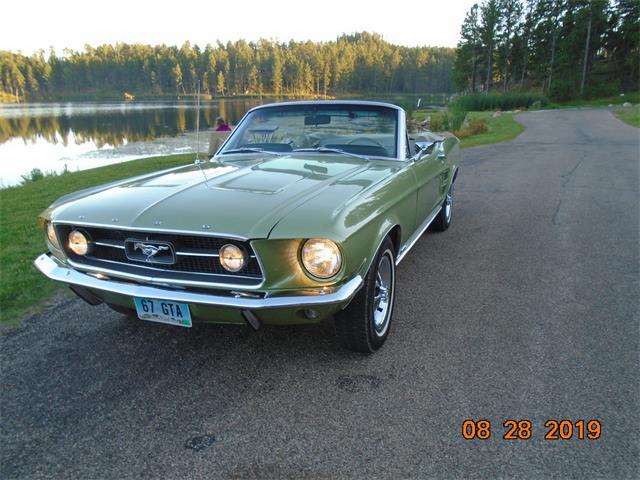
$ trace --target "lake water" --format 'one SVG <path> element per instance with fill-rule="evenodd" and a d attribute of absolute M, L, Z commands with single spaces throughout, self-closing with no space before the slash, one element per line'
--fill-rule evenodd
<path fill-rule="evenodd" d="M 195 130 L 196 120 L 195 116 L 196 108 L 193 101 L 181 102 L 170 101 L 136 102 L 85 102 L 0 104 L 0 188 L 18 184 L 22 181 L 22 176 L 37 168 L 44 172 L 76 171 L 145 157 L 195 152 L 196 140 Z M 208 144 L 207 129 L 214 128 L 216 116 L 221 116 L 232 124 L 236 124 L 248 109 L 272 99 L 264 100 L 254 99 L 224 99 L 213 101 L 202 101 L 200 108 L 200 151 L 206 151 Z M 418 98 L 414 94 L 380 99 L 399 104 L 405 108 L 411 108 Z M 431 103 L 437 103 L 440 97 L 435 95 L 425 100 Z"/>
<path fill-rule="evenodd" d="M 196 120 L 196 108 L 193 102 L 107 102 L 96 103 L 79 102 L 75 103 L 42 103 L 0 104 L 0 188 L 20 183 L 22 176 L 37 168 L 44 172 L 76 171 L 144 157 L 182 153 L 195 152 L 196 140 L 195 130 Z M 235 124 L 247 110 L 261 103 L 260 99 L 233 99 L 201 103 L 200 112 L 200 151 L 206 151 L 208 139 L 205 131 L 214 127 L 216 116 L 223 116 L 230 124 Z"/>

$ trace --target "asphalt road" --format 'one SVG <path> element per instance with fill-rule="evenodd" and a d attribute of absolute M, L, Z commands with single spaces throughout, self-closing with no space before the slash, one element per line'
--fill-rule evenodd
<path fill-rule="evenodd" d="M 528 127 L 520 137 L 508 143 L 464 150 L 452 227 L 444 234 L 427 233 L 399 267 L 397 304 L 390 338 L 381 351 L 369 357 L 342 351 L 334 341 L 331 324 L 300 328 L 268 328 L 256 333 L 237 327 L 203 326 L 189 330 L 130 321 L 104 307 L 93 308 L 67 296 L 1 338 L 1 478 L 348 478 L 492 478 L 636 478 L 640 475 L 639 306 L 639 130 L 619 122 L 606 110 L 562 110 L 521 114 L 517 119 Z M 602 423 L 602 437 L 596 440 L 545 440 L 545 420 L 598 420 Z M 460 426 L 465 419 L 492 421 L 491 439 L 464 440 Z M 531 419 L 533 436 L 527 440 L 504 440 L 503 421 Z"/>

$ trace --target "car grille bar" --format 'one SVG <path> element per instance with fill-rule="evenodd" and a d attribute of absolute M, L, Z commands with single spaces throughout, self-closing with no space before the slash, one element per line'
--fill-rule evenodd
<path fill-rule="evenodd" d="M 55 226 L 59 238 L 66 239 L 72 230 L 77 229 L 88 235 L 90 239 L 91 247 L 88 254 L 84 256 L 76 255 L 65 246 L 66 253 L 74 263 L 94 269 L 103 267 L 112 271 L 121 271 L 126 274 L 152 275 L 156 277 L 161 277 L 169 281 L 173 278 L 183 280 L 191 279 L 198 282 L 222 283 L 251 286 L 261 283 L 263 279 L 263 272 L 250 242 L 218 237 L 138 231 L 128 231 L 99 227 L 77 226 L 61 224 Z M 131 259 L 127 252 L 126 242 L 132 241 L 152 244 L 171 245 L 175 255 L 175 261 L 171 263 L 155 261 L 153 257 L 146 261 L 142 259 Z M 229 272 L 222 267 L 219 261 L 219 249 L 226 244 L 233 244 L 244 250 L 247 256 L 246 265 L 238 272 Z"/>

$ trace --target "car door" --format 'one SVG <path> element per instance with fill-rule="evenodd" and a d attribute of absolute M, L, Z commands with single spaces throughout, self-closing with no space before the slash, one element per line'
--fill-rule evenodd
<path fill-rule="evenodd" d="M 415 158 L 412 167 L 418 184 L 417 205 L 417 225 L 421 225 L 431 212 L 435 209 L 440 198 L 441 177 L 441 173 L 443 161 L 440 148 L 441 142 L 437 142 L 420 155 Z"/>

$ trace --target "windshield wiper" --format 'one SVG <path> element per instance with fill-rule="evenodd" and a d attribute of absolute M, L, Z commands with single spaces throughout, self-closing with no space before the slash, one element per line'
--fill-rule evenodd
<path fill-rule="evenodd" d="M 250 147 L 242 147 L 226 150 L 221 153 L 222 155 L 230 153 L 265 153 L 278 156 L 283 155 L 280 153 L 271 151 L 260 148 Z"/>
<path fill-rule="evenodd" d="M 322 147 L 317 147 L 315 148 L 302 148 L 292 150 L 295 152 L 308 152 L 331 153 L 337 153 L 362 159 L 370 161 L 369 157 L 363 155 L 357 154 L 340 149 L 336 148 Z"/>

